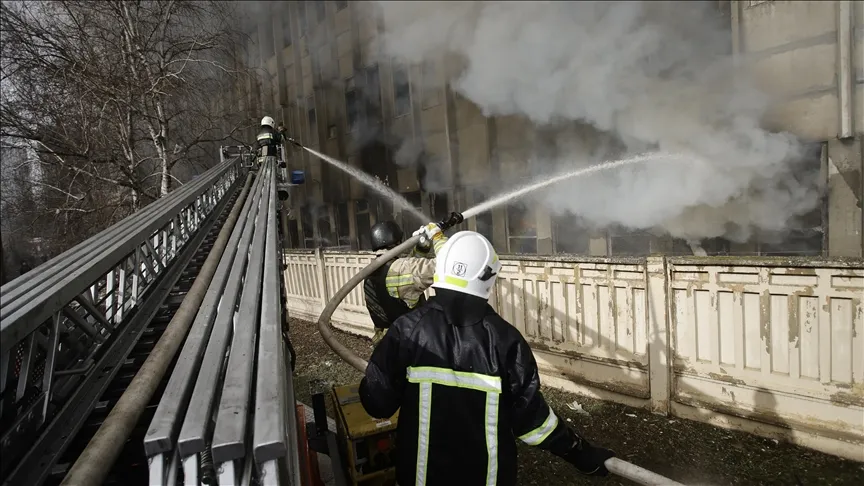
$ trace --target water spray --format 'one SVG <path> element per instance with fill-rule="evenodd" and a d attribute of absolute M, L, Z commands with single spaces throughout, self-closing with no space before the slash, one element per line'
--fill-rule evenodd
<path fill-rule="evenodd" d="M 399 245 L 381 255 L 345 283 L 330 300 L 321 313 L 317 323 L 319 332 L 323 340 L 339 357 L 362 373 L 365 373 L 368 362 L 350 350 L 335 339 L 329 324 L 332 315 L 347 295 L 359 284 L 385 263 L 409 251 L 420 241 L 421 235 L 416 235 L 408 239 Z M 621 459 L 613 457 L 604 462 L 605 467 L 612 473 L 643 485 L 650 486 L 685 486 L 674 481 Z M 464 221 L 464 214 L 453 212 L 449 217 L 438 223 L 439 228 L 444 231 Z"/>
<path fill-rule="evenodd" d="M 623 159 L 610 161 L 571 171 L 531 183 L 505 194 L 490 199 L 463 212 L 464 217 L 469 218 L 490 210 L 503 204 L 532 192 L 569 179 L 625 166 L 655 161 L 692 161 L 695 157 L 681 154 L 655 153 L 642 154 Z"/>
<path fill-rule="evenodd" d="M 392 260 L 409 251 L 419 243 L 422 235 L 415 235 L 381 255 L 351 278 L 334 294 L 320 314 L 317 323 L 319 333 L 327 345 L 343 360 L 362 373 L 365 373 L 368 362 L 336 340 L 331 329 L 330 322 L 332 315 L 338 307 L 351 291 L 388 261 Z M 465 218 L 479 214 L 538 189 L 575 177 L 613 168 L 654 160 L 662 157 L 668 159 L 669 155 L 649 154 L 605 163 L 559 175 L 531 184 L 507 194 L 501 195 L 461 213 L 455 212 L 436 224 L 443 232 L 463 222 Z M 422 212 L 418 211 L 394 191 L 369 175 L 321 153 L 303 146 L 294 139 L 287 138 L 288 142 L 348 173 L 386 197 L 392 198 L 421 219 L 430 220 Z M 679 483 L 623 460 L 614 457 L 605 461 L 604 465 L 612 473 L 644 485 L 684 486 Z"/>
<path fill-rule="evenodd" d="M 396 207 L 409 211 L 413 215 L 421 221 L 428 221 L 431 219 L 421 211 L 417 209 L 400 194 L 386 185 L 377 178 L 369 174 L 325 154 L 304 146 L 292 138 L 285 139 L 293 145 L 306 151 L 312 155 L 324 161 L 350 175 L 386 198 L 392 199 Z"/>

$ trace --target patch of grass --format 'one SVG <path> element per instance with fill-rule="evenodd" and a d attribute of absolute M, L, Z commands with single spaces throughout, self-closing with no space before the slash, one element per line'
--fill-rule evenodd
<path fill-rule="evenodd" d="M 618 457 L 688 485 L 864 485 L 864 464 L 839 458 L 801 447 L 692 421 L 653 414 L 647 411 L 544 387 L 543 394 L 558 416 L 591 442 L 614 450 Z M 314 323 L 291 319 L 291 335 L 297 358 L 294 380 L 297 400 L 311 404 L 311 387 L 359 383 L 363 375 L 339 359 L 322 340 Z M 519 445 L 519 484 L 549 486 L 568 485 L 630 485 L 634 483 L 612 476 L 604 479 L 581 476 L 570 465 L 544 450 Z M 359 355 L 367 359 L 373 349 L 369 340 L 334 330 L 340 342 Z M 575 400 L 589 415 L 579 414 L 566 406 Z"/>

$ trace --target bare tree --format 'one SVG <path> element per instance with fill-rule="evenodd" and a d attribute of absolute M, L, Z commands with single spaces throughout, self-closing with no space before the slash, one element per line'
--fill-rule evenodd
<path fill-rule="evenodd" d="M 29 180 L 20 180 L 22 172 L 6 171 L 8 177 L 18 177 L 18 183 L 41 188 L 32 209 L 42 219 L 50 218 L 67 247 L 169 192 L 179 173 L 190 176 L 218 161 L 217 144 L 243 127 L 246 121 L 218 98 L 246 84 L 238 81 L 248 74 L 235 57 L 244 35 L 235 28 L 238 14 L 230 2 L 157 0 L 132 2 L 56 0 L 41 2 L 3 2 L 0 6 L 0 89 L 4 98 L 0 111 L 0 133 L 5 141 L 19 141 L 35 150 L 38 170 L 27 172 Z"/>

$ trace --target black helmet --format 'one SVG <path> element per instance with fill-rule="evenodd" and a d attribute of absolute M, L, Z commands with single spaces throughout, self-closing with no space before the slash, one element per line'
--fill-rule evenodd
<path fill-rule="evenodd" d="M 393 221 L 384 221 L 374 225 L 371 229 L 371 239 L 373 250 L 388 249 L 394 247 L 403 241 L 403 233 L 400 227 Z"/>

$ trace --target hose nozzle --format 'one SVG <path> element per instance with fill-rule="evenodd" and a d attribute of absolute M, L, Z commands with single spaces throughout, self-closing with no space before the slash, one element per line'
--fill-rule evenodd
<path fill-rule="evenodd" d="M 303 148 L 302 144 L 299 143 L 299 142 L 292 138 L 288 137 L 286 137 L 286 140 L 290 143 L 294 145 L 299 148 Z"/>
<path fill-rule="evenodd" d="M 439 228 L 444 231 L 454 226 L 463 222 L 464 218 L 462 214 L 457 212 L 452 212 L 449 216 L 438 223 Z"/>

